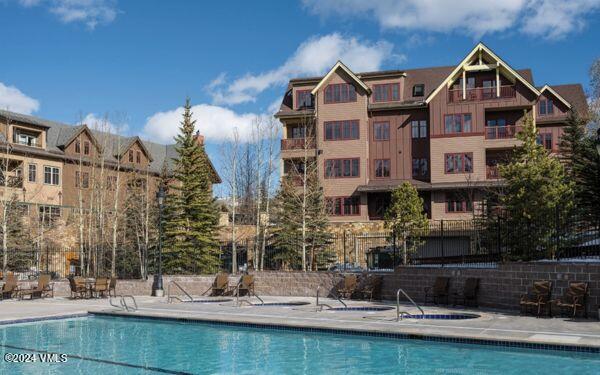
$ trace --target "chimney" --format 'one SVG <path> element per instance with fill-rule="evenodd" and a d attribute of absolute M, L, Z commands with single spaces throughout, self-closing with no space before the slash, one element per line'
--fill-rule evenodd
<path fill-rule="evenodd" d="M 194 138 L 198 144 L 198 145 L 203 146 L 204 142 L 204 136 L 200 134 L 199 130 L 197 130 L 195 136 L 194 134 Z"/>

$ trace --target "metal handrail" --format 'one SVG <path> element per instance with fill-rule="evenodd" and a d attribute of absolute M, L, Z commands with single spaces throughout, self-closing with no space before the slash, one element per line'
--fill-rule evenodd
<path fill-rule="evenodd" d="M 133 295 L 118 295 L 114 297 L 114 298 L 118 298 L 119 303 L 118 305 L 114 303 L 113 304 L 113 297 L 109 295 L 109 304 L 114 307 L 118 308 L 121 310 L 130 311 L 134 311 L 138 310 L 138 306 L 136 301 Z M 131 308 L 127 303 L 127 302 L 126 298 L 130 298 L 133 302 L 133 306 Z"/>
<path fill-rule="evenodd" d="M 330 309 L 333 307 L 327 304 L 320 304 L 319 301 L 319 297 L 320 293 L 321 285 L 317 285 L 316 302 L 316 311 L 322 311 L 323 306 L 327 307 Z M 346 303 L 338 296 L 335 293 L 334 296 L 344 307 L 348 307 Z M 328 295 L 334 294 L 331 292 Z"/>
<path fill-rule="evenodd" d="M 238 306 L 239 307 L 241 303 L 245 302 L 252 306 L 254 305 L 254 304 L 247 300 L 242 300 L 242 302 L 239 302 L 239 289 L 240 283 L 238 283 L 235 290 L 236 302 L 236 306 Z M 264 300 L 259 296 L 255 293 L 253 293 L 253 296 L 257 298 L 261 303 L 263 306 L 264 304 Z"/>
<path fill-rule="evenodd" d="M 423 309 L 417 304 L 414 301 L 402 288 L 397 289 L 396 298 L 396 303 L 397 319 L 395 320 L 399 321 L 401 312 L 400 309 L 399 298 L 400 292 L 418 309 L 420 310 L 422 316 L 426 315 L 425 314 Z M 409 314 L 403 310 L 402 314 L 406 313 Z"/>
<path fill-rule="evenodd" d="M 175 281 L 171 280 L 168 285 L 168 291 L 167 302 L 170 304 L 172 299 L 176 299 L 180 301 L 180 303 L 184 301 L 180 298 L 175 296 L 171 296 L 171 285 L 173 284 L 180 290 L 188 297 L 190 301 L 193 301 L 193 297 L 180 285 Z"/>

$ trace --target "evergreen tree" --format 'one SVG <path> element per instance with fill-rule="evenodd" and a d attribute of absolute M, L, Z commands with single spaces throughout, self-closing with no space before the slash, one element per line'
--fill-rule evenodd
<path fill-rule="evenodd" d="M 564 168 L 558 158 L 551 156 L 543 146 L 537 143 L 537 131 L 530 116 L 526 116 L 522 131 L 516 136 L 523 143 L 515 149 L 514 156 L 508 164 L 499 166 L 500 175 L 507 183 L 499 200 L 505 211 L 507 228 L 511 231 L 506 240 L 511 252 L 509 255 L 512 260 L 529 260 L 541 257 L 553 257 L 555 253 L 555 230 L 565 220 L 573 205 L 573 187 L 574 183 L 569 180 Z"/>
<path fill-rule="evenodd" d="M 419 197 L 416 188 L 408 182 L 404 182 L 392 192 L 390 205 L 384 215 L 386 229 L 392 229 L 396 239 L 402 243 L 403 251 L 403 262 L 407 265 L 409 253 L 415 250 L 419 243 L 418 238 L 427 232 L 429 226 L 429 222 L 423 208 L 423 199 Z"/>
<path fill-rule="evenodd" d="M 195 122 L 192 118 L 191 106 L 189 98 L 185 102 L 183 118 L 178 134 L 175 139 L 178 157 L 174 159 L 173 183 L 168 187 L 165 203 L 164 230 L 164 264 L 165 272 L 178 273 L 213 273 L 219 268 L 219 247 L 216 238 L 218 226 L 218 209 L 212 196 L 211 171 L 203 144 L 199 143 L 194 135 L 195 129 Z"/>

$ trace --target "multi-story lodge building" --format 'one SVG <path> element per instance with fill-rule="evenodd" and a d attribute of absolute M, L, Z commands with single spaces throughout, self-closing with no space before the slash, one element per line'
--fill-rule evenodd
<path fill-rule="evenodd" d="M 431 219 L 469 219 L 482 203 L 485 190 L 501 183 L 496 164 L 506 159 L 518 141 L 515 137 L 526 116 L 531 116 L 539 132 L 539 141 L 551 151 L 556 151 L 569 111 L 587 112 L 587 103 L 581 84 L 535 86 L 531 69 L 515 69 L 480 42 L 457 66 L 354 73 L 339 60 L 325 76 L 291 79 L 277 115 L 284 127 L 281 144 L 282 174 L 303 168 L 302 159 L 306 149 L 316 159 L 331 222 L 364 222 L 381 220 L 393 189 L 406 180 L 411 182 L 424 200 L 424 208 Z M 314 137 L 305 137 L 307 126 Z"/>
<path fill-rule="evenodd" d="M 12 199 L 30 208 L 35 207 L 34 213 L 51 221 L 57 221 L 65 212 L 83 205 L 87 210 L 89 206 L 90 192 L 94 188 L 108 191 L 107 199 L 114 195 L 116 189 L 125 190 L 133 178 L 149 181 L 152 199 L 164 166 L 169 172 L 176 154 L 175 145 L 163 145 L 143 140 L 136 136 L 126 137 L 91 128 L 86 125 L 73 126 L 4 110 L 0 110 L 0 157 L 2 167 L 0 171 L 0 197 L 5 200 Z M 220 183 L 220 177 L 206 156 L 213 171 L 213 183 Z M 204 137 L 197 133 L 196 138 L 198 142 L 203 143 Z"/>

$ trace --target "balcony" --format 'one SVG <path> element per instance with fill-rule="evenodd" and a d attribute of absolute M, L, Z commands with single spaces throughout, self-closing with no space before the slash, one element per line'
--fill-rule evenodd
<path fill-rule="evenodd" d="M 313 139 L 299 138 L 291 138 L 287 139 L 281 139 L 281 150 L 292 150 L 313 149 L 316 147 L 314 137 Z"/>
<path fill-rule="evenodd" d="M 505 126 L 485 126 L 485 139 L 489 140 L 504 139 L 511 139 L 515 138 L 517 133 L 520 131 L 520 127 L 512 125 Z"/>
<path fill-rule="evenodd" d="M 496 87 L 487 87 L 467 88 L 463 99 L 463 89 L 448 89 L 448 103 L 456 103 L 468 101 L 479 101 L 503 99 L 511 98 L 515 98 L 516 94 L 515 85 L 505 85 L 500 87 L 500 96 L 497 96 L 497 92 Z"/>
<path fill-rule="evenodd" d="M 489 179 L 499 179 L 500 177 L 499 170 L 497 165 L 487 165 L 486 168 L 486 178 Z"/>

